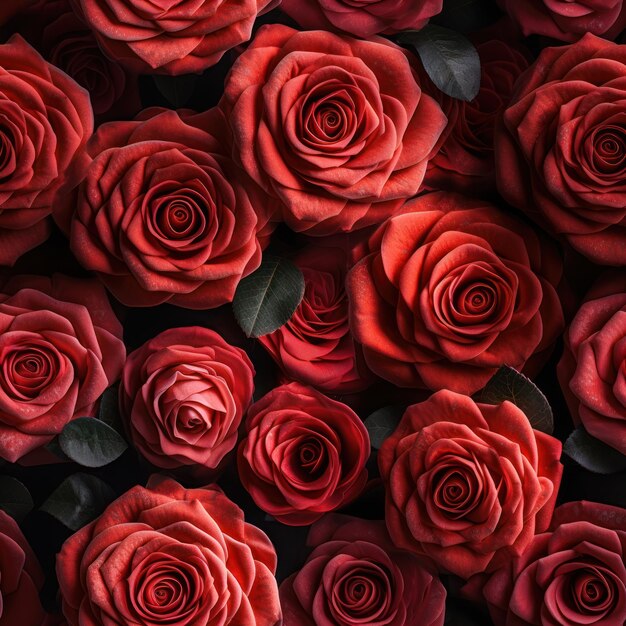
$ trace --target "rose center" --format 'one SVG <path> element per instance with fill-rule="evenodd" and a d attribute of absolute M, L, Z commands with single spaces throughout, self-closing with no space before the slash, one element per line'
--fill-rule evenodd
<path fill-rule="evenodd" d="M 626 128 L 616 125 L 611 125 L 596 131 L 593 135 L 593 166 L 599 173 L 609 174 L 621 172 L 626 165 Z"/>
<path fill-rule="evenodd" d="M 447 467 L 442 469 L 435 475 L 434 480 L 433 500 L 439 510 L 451 519 L 458 519 L 466 515 L 476 507 L 481 489 L 476 474 L 465 467 Z"/>
<path fill-rule="evenodd" d="M 351 623 L 358 619 L 360 624 L 385 619 L 390 604 L 390 597 L 392 593 L 392 586 L 389 579 L 390 574 L 378 564 L 365 561 L 359 561 L 346 566 L 346 570 L 333 585 L 332 600 L 331 606 L 340 623 Z"/>
<path fill-rule="evenodd" d="M 39 395 L 44 388 L 51 382 L 59 368 L 58 358 L 48 347 L 35 345 L 20 347 L 12 350 L 4 356 L 2 365 L 4 387 L 10 387 L 12 391 L 22 398 L 33 398 Z"/>
<path fill-rule="evenodd" d="M 7 180 L 14 172 L 16 167 L 16 157 L 13 133 L 6 127 L 0 126 L 0 182 Z"/>
<path fill-rule="evenodd" d="M 603 613 L 609 610 L 613 606 L 616 595 L 616 590 L 614 587 L 614 583 L 600 568 L 594 567 L 588 567 L 574 574 L 571 586 L 573 603 L 581 613 Z"/>
<path fill-rule="evenodd" d="M 319 475 L 324 469 L 326 457 L 325 448 L 319 440 L 314 438 L 310 438 L 303 441 L 300 445 L 298 451 L 299 465 L 302 470 L 311 477 Z"/>

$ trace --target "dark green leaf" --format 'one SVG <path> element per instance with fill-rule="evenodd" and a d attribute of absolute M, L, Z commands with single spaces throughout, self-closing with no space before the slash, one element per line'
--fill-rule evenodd
<path fill-rule="evenodd" d="M 240 281 L 233 302 L 233 310 L 238 323 L 248 337 L 259 337 L 272 332 L 284 325 L 291 317 L 300 303 L 304 294 L 305 285 L 302 273 L 291 261 L 266 254 L 258 270 Z"/>
<path fill-rule="evenodd" d="M 153 75 L 152 77 L 157 88 L 162 95 L 176 108 L 182 108 L 190 101 L 194 93 L 198 79 L 197 74 L 189 74 L 180 76 L 158 75 Z"/>
<path fill-rule="evenodd" d="M 14 478 L 9 476 L 0 476 L 0 508 L 16 520 L 21 521 L 32 509 L 34 504 L 30 492 L 21 482 Z"/>
<path fill-rule="evenodd" d="M 82 473 L 77 473 L 66 478 L 41 506 L 41 510 L 54 517 L 70 529 L 76 531 L 99 516 L 110 502 L 115 499 L 115 494 L 109 486 L 97 477 Z"/>
<path fill-rule="evenodd" d="M 83 417 L 70 421 L 59 436 L 59 444 L 63 452 L 72 460 L 86 467 L 101 467 L 110 463 L 120 457 L 127 448 L 126 442 L 119 433 L 105 423 L 95 418 Z"/>
<path fill-rule="evenodd" d="M 473 100 L 479 92 L 481 79 L 480 59 L 478 53 L 472 43 L 464 36 L 454 31 L 430 23 L 420 31 L 404 31 L 397 36 L 398 42 L 412 45 L 420 57 L 425 70 L 435 85 L 443 92 L 451 97 L 467 101 Z"/>
<path fill-rule="evenodd" d="M 65 454 L 61 448 L 59 444 L 59 439 L 60 438 L 56 437 L 49 442 L 49 443 L 44 446 L 47 451 L 51 453 L 59 459 L 65 461 L 71 460 Z"/>
<path fill-rule="evenodd" d="M 107 424 L 119 432 L 122 427 L 122 423 L 119 410 L 119 385 L 115 384 L 105 390 L 100 400 L 100 405 L 98 415 L 98 419 Z"/>
<path fill-rule="evenodd" d="M 490 404 L 499 404 L 507 399 L 521 409 L 525 413 L 534 429 L 550 434 L 554 432 L 554 419 L 552 410 L 545 396 L 537 386 L 525 376 L 509 366 L 502 366 L 487 384 L 481 393 L 481 401 Z"/>
<path fill-rule="evenodd" d="M 404 406 L 387 406 L 375 411 L 366 418 L 364 422 L 369 434 L 372 449 L 377 450 L 381 447 L 384 441 L 392 434 L 399 423 L 402 416 L 405 410 Z"/>
<path fill-rule="evenodd" d="M 615 449 L 590 435 L 581 425 L 571 434 L 564 444 L 563 453 L 589 471 L 600 474 L 612 474 L 626 470 L 626 456 L 622 454 Z"/>

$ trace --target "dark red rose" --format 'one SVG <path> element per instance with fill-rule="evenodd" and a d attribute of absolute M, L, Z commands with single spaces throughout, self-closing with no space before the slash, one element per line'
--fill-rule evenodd
<path fill-rule="evenodd" d="M 88 94 L 61 70 L 49 64 L 19 36 L 15 35 L 5 44 L 0 46 L 0 116 L 2 120 L 0 127 L 0 265 L 13 265 L 22 254 L 48 239 L 50 226 L 46 218 L 50 215 L 52 199 L 75 155 L 84 145 L 93 130 L 93 117 Z"/>
<path fill-rule="evenodd" d="M 199 327 L 186 327 L 166 330 L 130 354 L 124 367 L 120 389 L 120 403 L 133 444 L 146 459 L 158 467 L 167 468 L 195 465 L 213 470 L 236 445 L 238 431 L 243 415 L 252 400 L 254 368 L 244 351 L 229 344 L 214 331 Z"/>
<path fill-rule="evenodd" d="M 365 39 L 380 33 L 393 33 L 406 30 L 419 30 L 427 23 L 427 19 L 441 13 L 443 0 L 281 0 L 280 9 L 290 16 L 303 28 L 337 31 L 342 31 Z"/>
<path fill-rule="evenodd" d="M 72 0 L 76 11 L 92 28 L 103 50 L 114 60 L 139 73 L 162 73 L 174 75 L 200 72 L 217 63 L 227 51 L 249 40 L 257 15 L 271 9 L 277 4 L 277 0 L 184 0 L 161 2 L 125 2 L 121 4 L 118 0 Z"/>
<path fill-rule="evenodd" d="M 519 556 L 532 540 L 534 533 L 546 531 L 551 519 L 563 469 L 560 463 L 561 443 L 551 436 L 533 430 L 526 415 L 509 401 L 496 405 L 477 404 L 469 397 L 442 389 L 425 401 L 408 408 L 395 432 L 384 442 L 379 452 L 379 466 L 387 487 L 386 520 L 391 537 L 397 546 L 431 558 L 441 570 L 466 578 L 478 572 L 493 571 L 514 556 Z"/>
<path fill-rule="evenodd" d="M 519 26 L 525 36 L 537 34 L 564 41 L 575 41 L 588 32 L 611 39 L 617 36 L 626 26 L 626 5 L 620 0 L 497 0 L 500 7 L 507 12 Z"/>
<path fill-rule="evenodd" d="M 286 378 L 308 384 L 328 393 L 352 393 L 366 388 L 371 381 L 367 374 L 359 370 L 357 352 L 350 332 L 348 318 L 348 302 L 345 290 L 345 275 L 350 262 L 349 253 L 345 246 L 329 245 L 309 245 L 294 259 L 305 278 L 305 293 L 302 301 L 289 321 L 275 332 L 258 338 L 260 342 L 268 351 L 280 367 Z"/>
<path fill-rule="evenodd" d="M 561 262 L 552 246 L 523 222 L 485 202 L 450 193 L 432 193 L 407 203 L 401 213 L 387 220 L 370 238 L 367 256 L 357 263 L 348 275 L 346 287 L 350 301 L 351 326 L 356 340 L 362 344 L 365 361 L 373 372 L 397 386 L 445 389 L 471 394 L 483 387 L 502 364 L 534 371 L 543 362 L 563 328 L 562 310 L 555 288 L 561 280 Z"/>
<path fill-rule="evenodd" d="M 338 515 L 326 515 L 311 528 L 307 544 L 314 548 L 301 570 L 284 581 L 279 588 L 285 626 L 356 626 L 370 624 L 389 626 L 442 626 L 444 622 L 446 592 L 441 582 L 412 554 L 395 548 L 389 538 L 384 522 L 370 521 Z"/>
<path fill-rule="evenodd" d="M 2 573 L 0 580 L 0 626 L 42 626 L 45 614 L 39 599 L 39 591 L 43 584 L 43 573 L 35 556 L 15 521 L 0 509 L 0 569 Z"/>
<path fill-rule="evenodd" d="M 97 401 L 107 387 L 119 378 L 125 356 L 121 325 L 113 313 L 104 290 L 96 281 L 82 280 L 55 275 L 52 279 L 32 276 L 13 278 L 1 288 L 0 300 L 0 457 L 12 463 L 50 442 L 72 418 L 93 415 Z"/>
<path fill-rule="evenodd" d="M 519 81 L 512 104 L 505 112 L 502 124 L 496 136 L 496 155 L 498 187 L 505 198 L 556 233 L 564 235 L 573 247 L 592 261 L 606 265 L 626 265 L 626 205 L 624 201 L 626 168 L 626 48 L 589 34 L 573 45 L 543 49 L 537 61 Z"/>
<path fill-rule="evenodd" d="M 198 489 L 186 489 L 171 479 L 151 480 L 147 488 L 136 486 L 113 502 L 98 519 L 83 528 L 66 541 L 57 557 L 57 572 L 63 600 L 63 612 L 70 626 L 111 626 L 152 625 L 222 626 L 227 624 L 246 626 L 275 626 L 281 623 L 281 614 L 275 577 L 276 556 L 273 546 L 263 532 L 244 521 L 243 512 L 215 486 Z"/>
<path fill-rule="evenodd" d="M 446 118 L 432 98 L 423 94 L 410 63 L 410 55 L 394 44 L 381 38 L 364 41 L 320 31 L 299 32 L 281 25 L 273 24 L 262 27 L 249 47 L 235 63 L 228 77 L 220 105 L 233 129 L 236 152 L 249 175 L 284 205 L 283 218 L 292 229 L 318 235 L 353 230 L 378 223 L 399 208 L 405 199 L 415 195 L 422 183 L 428 159 L 446 123 Z"/>
<path fill-rule="evenodd" d="M 95 272 L 117 299 L 129 306 L 151 306 L 165 302 L 195 309 L 211 308 L 232 301 L 238 281 L 260 265 L 262 244 L 266 244 L 270 231 L 268 205 L 259 195 L 260 191 L 227 156 L 229 138 L 223 114 L 216 108 L 201 114 L 152 109 L 142 113 L 141 119 L 133 122 L 113 122 L 101 126 L 87 146 L 88 164 L 67 181 L 73 192 L 60 193 L 54 207 L 54 218 L 69 235 L 71 248 L 83 267 Z"/>
<path fill-rule="evenodd" d="M 565 349 L 557 368 L 560 383 L 574 421 L 581 424 L 591 434 L 626 455 L 626 279 L 623 275 L 617 274 L 602 279 L 592 288 L 565 334 Z"/>
<path fill-rule="evenodd" d="M 369 436 L 359 417 L 346 405 L 331 399 L 313 389 L 294 382 L 274 389 L 250 407 L 246 422 L 246 436 L 239 446 L 238 463 L 240 479 L 259 507 L 282 523 L 295 526 L 311 524 L 324 514 L 348 503 L 360 494 L 367 481 L 366 463 L 370 450 Z"/>
<path fill-rule="evenodd" d="M 481 602 L 487 601 L 495 626 L 623 626 L 626 622 L 626 509 L 590 502 L 571 502 L 556 509 L 550 531 L 537 535 L 521 555 L 507 562 L 490 576 L 475 576 L 463 589 L 467 595 Z"/>

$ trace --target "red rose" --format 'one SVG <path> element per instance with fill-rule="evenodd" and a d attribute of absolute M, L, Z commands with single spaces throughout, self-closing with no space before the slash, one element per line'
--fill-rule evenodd
<path fill-rule="evenodd" d="M 504 121 L 496 137 L 497 175 L 500 192 L 510 202 L 557 233 L 563 234 L 574 248 L 594 262 L 609 265 L 626 265 L 626 205 L 624 201 L 626 166 L 626 48 L 589 34 L 573 45 L 545 49 L 520 81 L 512 105 L 504 112 Z"/>
<path fill-rule="evenodd" d="M 43 583 L 43 574 L 35 555 L 26 540 L 15 521 L 3 511 L 0 510 L 0 569 L 2 573 L 0 580 L 0 626 L 41 626 L 45 617 L 39 598 L 39 591 Z"/>
<path fill-rule="evenodd" d="M 72 418 L 92 415 L 97 401 L 106 388 L 119 378 L 125 356 L 121 327 L 110 306 L 104 290 L 94 281 L 74 279 L 56 275 L 52 279 L 41 277 L 16 277 L 5 284 L 0 295 L 0 457 L 13 462 L 50 442 Z"/>
<path fill-rule="evenodd" d="M 225 155 L 229 141 L 226 124 L 220 111 L 215 108 L 202 114 L 180 113 L 152 109 L 143 113 L 140 121 L 114 122 L 101 126 L 87 146 L 89 164 L 67 182 L 75 191 L 59 194 L 53 216 L 66 232 L 71 228 L 70 245 L 82 266 L 95 272 L 117 299 L 129 306 L 150 306 L 165 302 L 196 309 L 215 307 L 231 301 L 239 280 L 257 268 L 261 259 L 261 247 L 269 235 L 267 203 L 258 198 L 259 189 Z"/>
<path fill-rule="evenodd" d="M 509 14 L 519 26 L 525 36 L 537 34 L 564 41 L 576 41 L 582 34 L 591 33 L 613 40 L 626 26 L 626 5 L 620 0 L 497 0 L 500 7 Z"/>
<path fill-rule="evenodd" d="M 556 509 L 550 532 L 539 534 L 519 557 L 510 560 L 489 577 L 478 576 L 470 581 L 464 590 L 467 595 L 483 602 L 487 602 L 496 626 L 623 626 L 626 622 L 626 509 L 590 502 L 571 502 Z"/>
<path fill-rule="evenodd" d="M 345 274 L 349 263 L 348 252 L 344 247 L 330 245 L 310 245 L 298 254 L 295 261 L 302 271 L 305 281 L 305 291 L 303 299 L 290 320 L 278 330 L 259 339 L 280 367 L 287 378 L 311 385 L 329 393 L 351 393 L 364 389 L 370 382 L 366 373 L 359 372 L 355 347 L 349 328 L 348 317 L 348 304 L 345 288 Z"/>
<path fill-rule="evenodd" d="M 134 445 L 147 460 L 158 467 L 167 468 L 196 465 L 215 470 L 223 458 L 236 446 L 238 431 L 243 415 L 252 400 L 254 368 L 244 351 L 229 344 L 214 331 L 199 327 L 167 329 L 130 354 L 124 367 L 120 389 L 120 405 Z"/>
<path fill-rule="evenodd" d="M 349 407 L 299 383 L 291 383 L 274 389 L 254 404 L 249 410 L 246 422 L 246 438 L 241 442 L 238 452 L 238 464 L 240 479 L 259 507 L 282 523 L 295 526 L 311 524 L 327 512 L 345 505 L 359 495 L 367 481 L 366 463 L 370 452 L 369 436 L 361 420 Z"/>
<path fill-rule="evenodd" d="M 98 519 L 83 528 L 66 541 L 57 557 L 57 570 L 63 601 L 63 611 L 70 626 L 116 626 L 176 624 L 211 626 L 273 626 L 280 624 L 281 614 L 275 578 L 276 554 L 264 532 L 244 521 L 243 512 L 215 486 L 198 489 L 186 489 L 171 479 L 164 479 L 146 488 L 136 486 L 113 502 Z"/>
<path fill-rule="evenodd" d="M 623 275 L 618 274 L 600 281 L 587 296 L 565 335 L 565 349 L 557 370 L 560 383 L 574 421 L 581 424 L 591 434 L 626 455 L 626 281 Z"/>
<path fill-rule="evenodd" d="M 500 365 L 534 369 L 544 360 L 563 327 L 563 315 L 555 287 L 561 278 L 561 263 L 552 247 L 524 223 L 487 203 L 454 194 L 433 193 L 408 202 L 402 212 L 383 223 L 369 240 L 369 253 L 348 273 L 347 284 L 352 328 L 355 338 L 362 344 L 365 360 L 374 373 L 399 386 L 451 390 L 471 394 L 483 387 Z"/>
<path fill-rule="evenodd" d="M 281 0 L 280 9 L 290 16 L 303 28 L 342 31 L 365 39 L 380 33 L 393 33 L 406 30 L 419 30 L 427 23 L 427 19 L 441 13 L 443 0 L 295 0 Z"/>
<path fill-rule="evenodd" d="M 201 72 L 219 61 L 225 52 L 249 40 L 257 15 L 271 9 L 277 4 L 276 0 L 180 0 L 173 2 L 158 3 L 148 2 L 125 2 L 122 6 L 115 0 L 72 0 L 76 10 L 92 28 L 102 48 L 107 55 L 138 73 L 162 73 L 176 75 Z"/>
<path fill-rule="evenodd" d="M 391 626 L 442 626 L 444 622 L 446 592 L 441 582 L 427 570 L 415 556 L 394 547 L 389 538 L 383 522 L 369 521 L 338 515 L 328 515 L 314 525 L 309 533 L 308 544 L 314 548 L 301 570 L 284 581 L 279 588 L 285 626 L 356 626 L 368 624 Z"/>
<path fill-rule="evenodd" d="M 82 147 L 93 131 L 93 117 L 88 94 L 62 71 L 43 60 L 39 54 L 16 34 L 5 44 L 0 46 L 0 114 L 3 120 L 0 135 L 2 154 L 0 161 L 0 265 L 13 265 L 19 256 L 46 240 L 49 235 L 48 217 L 52 199 L 75 155 Z"/>
<path fill-rule="evenodd" d="M 533 430 L 526 415 L 510 401 L 497 405 L 477 404 L 469 397 L 444 390 L 436 393 L 424 402 L 409 406 L 396 430 L 383 444 L 379 452 L 379 467 L 387 486 L 386 521 L 391 537 L 397 546 L 431 558 L 440 569 L 466 578 L 478 572 L 492 571 L 523 551 L 536 533 L 544 531 L 549 525 L 563 469 L 560 463 L 561 443 L 551 436 Z"/>
<path fill-rule="evenodd" d="M 284 205 L 283 218 L 292 229 L 318 235 L 357 229 L 377 223 L 398 209 L 405 199 L 415 195 L 423 179 L 428 159 L 446 123 L 446 118 L 433 100 L 422 92 L 410 64 L 410 56 L 397 46 L 381 38 L 364 41 L 320 31 L 299 32 L 276 24 L 262 27 L 249 47 L 235 63 L 227 79 L 221 106 L 233 129 L 236 150 L 246 171 L 271 195 L 277 197 Z"/>

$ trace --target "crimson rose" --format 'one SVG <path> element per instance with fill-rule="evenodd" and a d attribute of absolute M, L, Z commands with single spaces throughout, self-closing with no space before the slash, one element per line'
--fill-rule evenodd
<path fill-rule="evenodd" d="M 550 522 L 563 469 L 560 463 L 561 443 L 551 436 L 533 430 L 526 415 L 510 401 L 497 405 L 477 404 L 469 397 L 444 390 L 436 393 L 424 402 L 409 406 L 396 430 L 382 445 L 378 457 L 381 473 L 387 486 L 386 521 L 391 537 L 397 546 L 431 558 L 442 570 L 466 578 L 478 572 L 493 571 L 514 556 L 519 556 L 532 540 L 534 534 L 545 530 Z"/>

